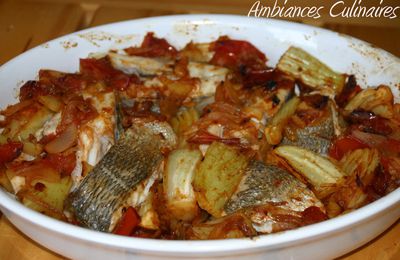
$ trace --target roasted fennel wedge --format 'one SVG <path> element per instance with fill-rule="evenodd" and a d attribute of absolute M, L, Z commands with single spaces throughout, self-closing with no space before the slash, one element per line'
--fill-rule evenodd
<path fill-rule="evenodd" d="M 279 110 L 274 116 L 272 119 L 270 124 L 265 128 L 264 132 L 267 140 L 269 144 L 276 145 L 280 143 L 283 137 L 282 135 L 282 131 L 283 131 L 286 124 L 290 118 L 295 112 L 299 103 L 300 103 L 300 99 L 296 96 L 295 96 L 283 105 Z"/>
<path fill-rule="evenodd" d="M 326 158 L 322 157 L 315 153 L 305 149 L 294 146 L 280 146 L 273 151 L 284 160 L 292 169 L 296 173 L 300 175 L 300 178 L 305 178 L 313 187 L 317 195 L 320 199 L 325 197 L 334 191 L 337 186 L 343 181 L 343 178 L 346 174 L 341 171 L 339 167 Z"/>
<path fill-rule="evenodd" d="M 195 174 L 193 185 L 199 206 L 215 217 L 221 217 L 224 205 L 234 192 L 242 177 L 243 171 L 247 164 L 247 158 L 234 149 L 224 144 L 218 142 L 214 142 L 208 148 L 204 159 L 199 166 L 198 170 Z"/>
<path fill-rule="evenodd" d="M 196 170 L 202 158 L 202 154 L 199 150 L 179 149 L 170 153 L 167 160 L 166 167 L 163 178 L 164 191 L 167 203 L 167 208 L 174 217 L 178 219 L 188 221 L 193 219 L 197 215 L 198 211 L 197 201 L 196 200 L 192 185 L 192 181 Z"/>
<path fill-rule="evenodd" d="M 327 213 L 329 217 L 334 217 L 344 212 L 358 208 L 362 206 L 367 202 L 368 196 L 365 190 L 372 182 L 374 177 L 374 174 L 379 164 L 379 152 L 375 149 L 370 149 L 367 148 L 363 149 L 358 149 L 349 152 L 340 160 L 339 164 L 345 174 L 347 175 L 346 179 L 342 184 L 327 200 Z"/>
<path fill-rule="evenodd" d="M 309 87 L 316 89 L 325 87 L 329 87 L 333 89 L 336 93 L 340 93 L 344 86 L 346 79 L 345 75 L 336 72 L 310 54 L 300 48 L 294 47 L 290 47 L 284 54 L 279 61 L 277 65 L 278 70 L 279 70 L 299 81 Z"/>
<path fill-rule="evenodd" d="M 375 89 L 371 88 L 365 89 L 361 91 L 351 99 L 344 109 L 344 114 L 349 114 L 356 110 L 360 110 L 369 111 L 373 113 L 378 116 L 389 119 L 393 117 L 393 95 L 389 87 L 382 85 Z"/>

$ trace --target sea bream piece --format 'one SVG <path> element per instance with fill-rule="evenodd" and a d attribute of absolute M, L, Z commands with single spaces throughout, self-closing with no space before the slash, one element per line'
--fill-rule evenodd
<path fill-rule="evenodd" d="M 292 125 L 296 125 L 296 127 L 290 127 L 286 129 L 285 135 L 280 145 L 292 145 L 307 149 L 318 154 L 326 155 L 331 144 L 331 140 L 340 133 L 340 129 L 338 115 L 335 107 L 327 97 L 317 96 L 310 96 L 311 102 L 321 106 L 317 108 L 318 113 L 314 113 L 314 108 L 306 102 L 302 101 L 297 109 L 295 114 L 291 120 Z"/>
<path fill-rule="evenodd" d="M 205 223 L 195 224 L 191 227 L 189 227 L 185 235 L 191 239 L 211 239 L 234 238 L 249 236 L 254 236 L 260 233 L 271 233 L 296 228 L 308 224 L 325 219 L 325 210 L 324 206 L 311 190 L 304 184 L 285 170 L 277 166 L 260 162 L 262 161 L 251 160 L 243 170 L 243 175 L 234 193 L 228 200 L 223 207 L 224 211 L 221 218 L 212 218 Z M 310 219 L 307 215 L 311 213 L 317 219 Z"/>
<path fill-rule="evenodd" d="M 277 166 L 264 163 L 260 161 L 251 161 L 245 169 L 244 175 L 236 191 L 225 205 L 224 209 L 227 214 L 232 214 L 240 210 L 247 210 L 253 226 L 259 232 L 266 233 L 270 233 L 272 222 L 268 220 L 267 216 L 260 217 L 261 212 L 253 211 L 251 209 L 258 206 L 269 205 L 270 208 L 277 208 L 285 212 L 304 212 L 307 208 L 314 207 L 320 208 L 321 212 L 325 212 L 324 206 L 311 190 L 304 184 L 285 170 Z"/>
<path fill-rule="evenodd" d="M 148 179 L 153 173 L 158 171 L 163 160 L 162 147 L 168 143 L 168 139 L 164 141 L 162 126 L 154 127 L 154 123 L 148 126 L 139 124 L 133 124 L 117 142 L 106 154 L 87 176 L 83 179 L 79 186 L 69 194 L 66 204 L 67 211 L 73 213 L 78 221 L 83 225 L 95 230 L 106 232 L 110 231 L 111 220 L 116 210 L 123 206 L 136 190 L 139 184 Z"/>
<path fill-rule="evenodd" d="M 91 103 L 99 115 L 81 127 L 79 133 L 79 145 L 81 152 L 82 160 L 93 166 L 97 164 L 99 161 L 115 142 L 114 137 L 114 132 L 116 121 L 115 111 L 116 101 L 115 93 L 111 90 L 106 91 L 101 89 L 99 86 L 90 86 L 82 92 L 84 99 L 90 99 Z"/>
<path fill-rule="evenodd" d="M 276 203 L 281 205 L 282 207 L 298 211 L 302 211 L 311 206 L 324 207 L 321 203 L 309 189 L 300 181 L 280 167 L 254 160 L 250 162 L 244 171 L 244 175 L 237 189 L 225 206 L 225 212 L 230 214 L 242 208 L 269 203 Z"/>
<path fill-rule="evenodd" d="M 326 117 L 328 118 L 323 119 L 319 124 L 302 128 L 295 131 L 295 135 L 294 139 L 289 139 L 291 138 L 284 137 L 281 144 L 284 145 L 292 145 L 304 148 L 312 151 L 316 153 L 326 155 L 331 144 L 331 140 L 334 136 L 333 122 L 331 117 Z"/>
<path fill-rule="evenodd" d="M 109 53 L 108 56 L 110 59 L 114 68 L 118 69 L 128 74 L 135 74 L 141 77 L 147 87 L 160 84 L 156 76 L 163 74 L 168 75 L 172 78 L 174 78 L 173 69 L 173 65 L 170 60 L 164 59 L 135 56 L 131 56 L 114 53 Z M 198 78 L 199 82 L 191 95 L 193 97 L 212 96 L 215 92 L 218 85 L 225 80 L 227 74 L 230 71 L 226 68 L 198 62 L 189 61 L 187 67 L 190 78 Z"/>
<path fill-rule="evenodd" d="M 74 190 L 79 184 L 83 178 L 84 164 L 90 165 L 91 167 L 97 164 L 115 142 L 114 134 L 115 136 L 116 118 L 115 114 L 116 100 L 114 91 L 105 89 L 105 87 L 100 84 L 96 84 L 87 87 L 83 92 L 83 98 L 90 101 L 91 105 L 97 110 L 97 116 L 85 124 L 80 127 L 78 134 L 78 149 L 76 153 L 76 166 L 71 175 L 73 183 L 71 190 Z"/>

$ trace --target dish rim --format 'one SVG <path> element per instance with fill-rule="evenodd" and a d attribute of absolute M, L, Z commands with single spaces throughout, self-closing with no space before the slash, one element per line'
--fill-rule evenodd
<path fill-rule="evenodd" d="M 345 229 L 354 225 L 367 221 L 371 218 L 384 213 L 384 209 L 389 209 L 400 203 L 400 187 L 389 194 L 367 205 L 347 214 L 320 222 L 295 229 L 271 234 L 262 235 L 252 238 L 225 239 L 211 240 L 168 240 L 128 237 L 95 231 L 82 227 L 73 225 L 47 216 L 37 212 L 25 206 L 2 190 L 0 192 L 0 199 L 2 206 L 32 224 L 59 234 L 81 240 L 124 249 L 141 250 L 156 253 L 201 253 L 206 251 L 208 253 L 228 251 L 232 252 L 253 249 L 260 249 L 264 247 L 271 247 L 283 246 L 294 242 L 307 240 L 327 236 L 332 233 L 340 232 Z M 7 211 L 3 213 L 7 216 Z"/>

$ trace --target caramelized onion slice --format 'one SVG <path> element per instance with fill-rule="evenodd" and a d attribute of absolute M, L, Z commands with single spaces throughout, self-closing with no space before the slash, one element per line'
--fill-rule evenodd
<path fill-rule="evenodd" d="M 59 153 L 64 151 L 71 147 L 75 144 L 77 138 L 78 130 L 77 132 L 77 127 L 75 124 L 71 124 L 58 136 L 44 147 L 45 151 L 49 153 Z"/>
<path fill-rule="evenodd" d="M 33 101 L 31 100 L 24 100 L 26 101 L 22 101 L 13 105 L 9 105 L 5 110 L 1 111 L 0 115 L 1 114 L 4 116 L 10 116 L 23 109 L 28 106 L 32 105 L 33 103 Z"/>
<path fill-rule="evenodd" d="M 298 106 L 300 102 L 300 98 L 296 96 L 295 96 L 283 105 L 279 110 L 274 116 L 271 121 L 271 124 L 270 124 L 266 127 L 264 131 L 267 142 L 272 145 L 276 145 L 280 143 L 283 137 L 282 132 L 285 126 L 289 120 L 291 116 L 295 113 Z"/>

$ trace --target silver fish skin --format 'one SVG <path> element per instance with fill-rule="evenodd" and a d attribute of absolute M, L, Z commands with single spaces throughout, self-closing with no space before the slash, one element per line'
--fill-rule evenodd
<path fill-rule="evenodd" d="M 174 131 L 170 125 L 169 123 L 165 122 L 155 121 L 151 121 L 153 122 L 141 122 L 150 132 L 161 137 L 161 147 L 164 148 L 172 149 L 176 146 L 177 142 L 177 137 Z"/>
<path fill-rule="evenodd" d="M 313 206 L 318 207 L 324 214 L 325 210 L 323 204 L 315 197 L 314 193 L 310 190 L 300 181 L 284 170 L 274 165 L 262 163 L 261 161 L 251 160 L 244 170 L 242 179 L 235 192 L 224 206 L 224 217 L 210 220 L 201 224 L 195 224 L 189 228 L 187 233 L 190 239 L 217 239 L 226 238 L 227 231 L 225 229 L 233 224 L 230 219 L 242 220 L 241 226 L 236 233 L 240 237 L 249 236 L 253 236 L 258 233 L 267 234 L 295 228 L 299 227 L 303 225 L 303 212 L 308 208 Z M 236 228 L 232 226 L 232 231 Z"/>
<path fill-rule="evenodd" d="M 289 173 L 282 169 L 274 165 L 268 165 L 260 161 L 254 161 L 256 160 L 250 162 L 244 171 L 244 175 L 239 185 L 237 190 L 224 207 L 224 209 L 227 214 L 231 214 L 241 209 L 247 208 L 260 205 L 275 203 L 282 208 L 300 212 L 311 206 L 316 206 L 323 209 L 323 204 L 317 199 L 313 192 L 306 187 L 306 185 L 301 182 Z"/>
<path fill-rule="evenodd" d="M 148 128 L 142 125 L 134 125 L 129 129 L 107 153 L 86 177 L 76 189 L 70 193 L 66 203 L 66 210 L 72 212 L 80 223 L 91 229 L 105 232 L 109 231 L 112 215 L 114 211 L 121 207 L 138 184 L 150 176 L 153 172 L 157 170 L 164 157 L 160 151 L 163 141 L 161 136 L 155 134 L 154 130 Z"/>
<path fill-rule="evenodd" d="M 282 141 L 280 145 L 292 145 L 307 149 L 316 153 L 324 155 L 328 153 L 329 148 L 331 144 L 331 141 L 335 135 L 335 131 L 333 118 L 329 112 L 329 115 L 325 118 L 319 123 L 315 125 L 307 126 L 301 129 L 297 129 L 295 132 L 296 137 L 294 141 L 289 139 L 285 136 Z"/>

